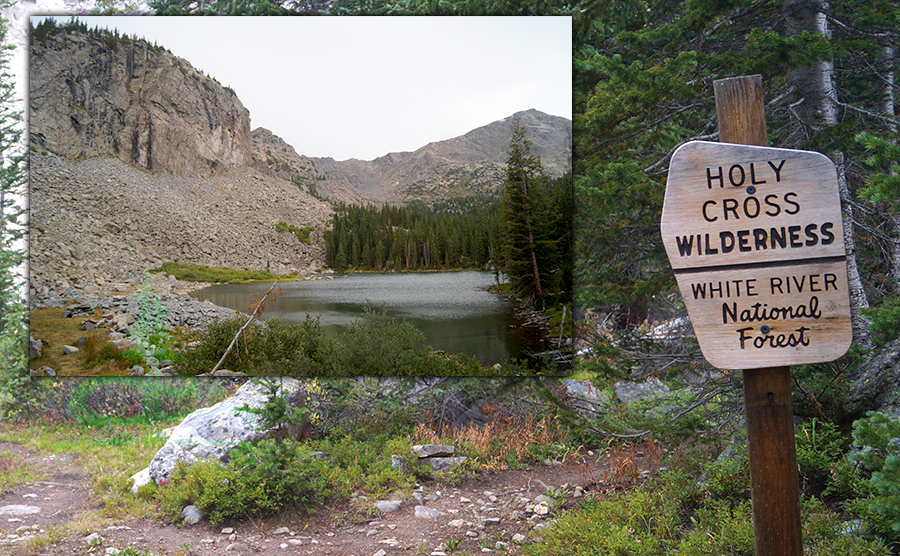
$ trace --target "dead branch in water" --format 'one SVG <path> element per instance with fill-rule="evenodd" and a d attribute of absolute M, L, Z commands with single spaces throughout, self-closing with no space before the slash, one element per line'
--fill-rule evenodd
<path fill-rule="evenodd" d="M 272 292 L 278 282 L 278 277 L 260 301 L 250 306 L 254 309 L 248 320 L 238 331 L 219 361 L 209 374 L 212 375 L 217 371 L 231 351 L 241 335 L 255 319 L 258 316 L 264 311 L 264 303 L 266 299 Z"/>

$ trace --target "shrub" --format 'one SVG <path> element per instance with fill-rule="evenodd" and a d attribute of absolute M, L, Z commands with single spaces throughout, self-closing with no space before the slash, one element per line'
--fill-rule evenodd
<path fill-rule="evenodd" d="M 326 338 L 318 322 L 307 315 L 305 322 L 300 326 L 278 319 L 256 323 L 243 333 L 221 367 L 251 375 L 282 375 L 309 376 L 321 373 L 325 361 L 329 359 L 332 348 L 330 340 Z M 185 360 L 174 362 L 177 374 L 192 376 L 212 370 L 225 352 L 242 325 L 240 320 L 228 321 L 218 321 L 210 324 L 201 332 L 198 347 L 183 353 Z"/>
<path fill-rule="evenodd" d="M 193 504 L 205 514 L 213 525 L 221 524 L 225 519 L 266 516 L 288 508 L 305 509 L 324 500 L 330 494 L 329 481 L 330 474 L 328 461 L 317 457 L 308 446 L 292 441 L 278 443 L 270 439 L 254 445 L 244 444 L 232 451 L 232 459 L 224 465 L 216 461 L 203 461 L 187 467 L 180 463 L 173 472 L 166 486 L 158 490 L 162 512 L 175 519 L 185 505 Z"/>
<path fill-rule="evenodd" d="M 703 483 L 703 487 L 711 498 L 728 501 L 734 504 L 740 503 L 750 499 L 750 482 L 749 457 L 746 444 L 735 450 L 733 457 L 725 457 L 709 463 L 704 466 L 705 479 Z"/>
<path fill-rule="evenodd" d="M 336 371 L 341 374 L 360 376 L 424 376 L 447 375 L 470 375 L 485 374 L 485 370 L 478 364 L 477 360 L 451 356 L 447 357 L 436 355 L 424 343 L 424 335 L 408 321 L 388 316 L 385 310 L 379 312 L 368 306 L 361 319 L 354 321 L 340 337 L 337 347 Z"/>
<path fill-rule="evenodd" d="M 273 319 L 253 325 L 244 333 L 223 363 L 222 368 L 259 376 L 287 375 L 292 376 L 418 376 L 481 375 L 490 373 L 473 358 L 435 355 L 427 346 L 422 345 L 423 334 L 407 321 L 390 317 L 384 312 L 376 312 L 369 307 L 361 319 L 354 322 L 336 339 L 326 337 L 317 319 L 307 316 L 303 324 L 298 325 L 279 319 Z M 241 321 L 218 321 L 207 326 L 200 335 L 198 347 L 184 353 L 185 361 L 175 361 L 176 374 L 191 376 L 212 370 L 241 327 Z"/>
<path fill-rule="evenodd" d="M 819 420 L 814 418 L 804 423 L 796 433 L 796 444 L 797 458 L 804 484 L 800 486 L 806 491 L 818 495 L 832 483 L 837 462 L 841 461 L 843 437 L 835 424 Z"/>
<path fill-rule="evenodd" d="M 854 447 L 860 449 L 849 456 L 850 461 L 860 464 L 864 473 L 868 474 L 871 495 L 857 505 L 858 509 L 869 511 L 867 517 L 873 529 L 889 541 L 900 541 L 900 422 L 880 412 L 869 412 L 866 419 L 856 420 L 853 431 Z"/>
<path fill-rule="evenodd" d="M 225 393 L 223 386 L 217 382 L 188 381 L 178 378 L 160 378 L 152 380 L 128 377 L 94 377 L 78 380 L 68 397 L 65 406 L 65 412 L 68 418 L 80 424 L 94 423 L 106 417 L 133 417 L 138 415 L 162 417 L 191 411 L 200 406 L 218 401 L 224 397 Z"/>

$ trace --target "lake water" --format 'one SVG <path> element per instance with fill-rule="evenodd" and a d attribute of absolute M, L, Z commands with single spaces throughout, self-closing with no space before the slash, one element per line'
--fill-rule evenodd
<path fill-rule="evenodd" d="M 353 321 L 361 317 L 368 305 L 379 311 L 383 308 L 389 316 L 400 317 L 409 321 L 426 336 L 425 343 L 435 349 L 477 357 L 482 364 L 491 365 L 513 358 L 521 358 L 532 340 L 521 329 L 513 329 L 512 303 L 482 289 L 495 283 L 495 276 L 492 272 L 465 271 L 458 272 L 358 274 L 336 275 L 333 280 L 315 280 L 278 283 L 282 293 L 273 305 L 267 303 L 263 318 L 277 318 L 302 323 L 308 314 L 319 319 L 327 334 L 337 335 Z M 253 302 L 264 294 L 270 284 L 214 285 L 191 295 L 195 298 L 245 312 Z"/>

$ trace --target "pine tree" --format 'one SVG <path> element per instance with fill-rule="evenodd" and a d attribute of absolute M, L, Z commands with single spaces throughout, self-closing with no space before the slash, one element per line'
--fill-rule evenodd
<path fill-rule="evenodd" d="M 27 315 L 22 288 L 21 266 L 25 256 L 23 241 L 25 237 L 24 219 L 25 215 L 23 196 L 27 177 L 27 158 L 22 141 L 22 112 L 16 107 L 15 78 L 9 67 L 9 53 L 13 47 L 6 45 L 7 23 L 0 18 L 0 94 L 0 388 L 4 398 L 17 398 L 16 390 L 27 385 L 29 378 L 27 371 Z"/>
<path fill-rule="evenodd" d="M 673 291 L 673 278 L 657 232 L 670 154 L 687 140 L 717 140 L 715 108 L 711 92 L 713 80 L 741 75 L 762 74 L 766 93 L 766 112 L 771 146 L 819 151 L 833 159 L 846 180 L 843 201 L 849 230 L 861 224 L 869 232 L 855 235 L 856 250 L 850 252 L 851 272 L 861 278 L 855 287 L 854 309 L 865 308 L 867 295 L 896 290 L 896 284 L 885 280 L 884 269 L 890 267 L 874 240 L 888 242 L 871 231 L 894 228 L 890 220 L 859 205 L 857 191 L 867 178 L 858 162 L 865 156 L 855 138 L 861 130 L 896 137 L 896 129 L 890 130 L 896 64 L 890 45 L 896 44 L 900 8 L 895 2 L 832 1 L 826 10 L 825 2 L 748 1 L 646 4 L 637 0 L 583 5 L 586 10 L 574 21 L 574 150 L 578 229 L 576 275 L 579 303 L 622 315 L 620 321 L 636 322 L 645 319 L 647 307 L 661 294 Z M 858 339 L 864 338 L 860 319 L 854 319 Z M 853 258 L 859 265 L 860 271 L 852 272 Z"/>
<path fill-rule="evenodd" d="M 541 274 L 545 248 L 544 242 L 547 205 L 545 193 L 546 177 L 539 158 L 531 154 L 531 142 L 525 138 L 526 130 L 516 117 L 511 124 L 512 134 L 510 142 L 500 215 L 501 246 L 504 270 L 517 294 L 533 298 L 538 303 L 543 305 L 544 299 Z"/>

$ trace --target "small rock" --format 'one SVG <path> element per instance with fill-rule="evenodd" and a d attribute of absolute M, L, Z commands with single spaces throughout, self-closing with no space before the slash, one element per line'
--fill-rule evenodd
<path fill-rule="evenodd" d="M 415 517 L 423 519 L 434 519 L 445 514 L 438 510 L 424 506 L 419 505 L 415 507 Z"/>
<path fill-rule="evenodd" d="M 272 534 L 275 535 L 284 535 L 289 534 L 290 530 L 288 527 L 280 527 L 276 529 L 275 529 Z"/>
<path fill-rule="evenodd" d="M 425 445 L 416 445 L 412 446 L 412 450 L 419 458 L 440 457 L 445 457 L 452 456 L 455 451 L 455 446 L 445 445 L 427 444 Z"/>
<path fill-rule="evenodd" d="M 459 456 L 455 457 L 436 457 L 420 458 L 422 462 L 430 465 L 433 471 L 445 472 L 465 462 L 468 458 L 464 456 Z"/>
<path fill-rule="evenodd" d="M 136 495 L 139 489 L 143 486 L 149 484 L 152 480 L 149 471 L 149 467 L 137 473 L 131 477 L 133 484 L 131 488 L 131 492 Z"/>
<path fill-rule="evenodd" d="M 80 351 L 77 347 L 69 345 L 65 345 L 62 347 L 62 351 L 63 355 L 70 355 L 76 353 Z"/>
<path fill-rule="evenodd" d="M 198 523 L 202 520 L 203 516 L 197 507 L 193 505 L 184 507 L 180 515 L 180 519 L 187 525 L 194 525 Z"/>
<path fill-rule="evenodd" d="M 19 505 L 8 505 L 6 506 L 0 507 L 0 515 L 4 514 L 17 515 L 28 515 L 33 514 L 40 513 L 41 509 L 35 506 Z"/>
<path fill-rule="evenodd" d="M 448 524 L 450 527 L 461 528 L 465 527 L 466 524 L 464 520 L 458 519 L 457 519 L 450 521 Z"/>
<path fill-rule="evenodd" d="M 402 500 L 395 500 L 379 500 L 374 503 L 375 508 L 384 513 L 390 513 L 395 511 L 399 509 L 402 504 Z"/>
<path fill-rule="evenodd" d="M 524 543 L 526 539 L 525 535 L 519 533 L 517 533 L 512 536 L 512 541 L 518 544 L 520 544 Z"/>
<path fill-rule="evenodd" d="M 229 535 L 233 533 L 234 533 L 234 529 L 232 527 L 222 528 L 221 534 L 225 535 Z"/>

